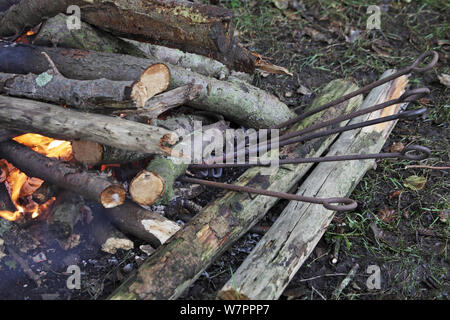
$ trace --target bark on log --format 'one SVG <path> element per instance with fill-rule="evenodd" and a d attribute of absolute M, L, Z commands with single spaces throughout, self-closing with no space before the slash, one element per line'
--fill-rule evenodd
<path fill-rule="evenodd" d="M 175 299 L 207 268 L 209 264 L 263 217 L 266 212 L 277 202 L 277 198 L 262 196 L 257 196 L 234 192 L 228 192 L 221 198 L 216 200 L 206 207 L 166 244 L 157 250 L 154 255 L 148 258 L 136 273 L 123 283 L 109 298 L 113 299 Z M 276 191 L 288 191 L 294 184 L 298 182 L 311 166 L 311 164 L 284 165 L 275 169 L 272 175 L 263 175 L 263 168 L 253 168 L 246 171 L 235 184 L 244 185 Z M 324 111 L 313 117 L 306 119 L 296 126 L 296 129 L 303 128 L 323 119 L 329 119 L 350 111 L 360 104 L 361 100 L 359 96 L 336 107 Z M 319 156 L 330 144 L 335 137 L 328 137 L 315 141 L 311 141 L 303 145 L 298 145 L 289 150 L 291 156 L 302 157 Z M 330 83 L 324 90 L 324 94 L 314 102 L 312 108 L 356 89 L 355 85 L 341 80 L 337 80 Z"/>
<path fill-rule="evenodd" d="M 79 168 L 42 155 L 14 141 L 8 141 L 0 143 L 0 157 L 8 161 L 30 177 L 36 177 L 43 180 L 80 194 L 87 198 L 98 202 L 108 209 L 119 205 L 124 202 L 126 194 L 124 187 L 115 182 L 108 179 L 99 174 L 80 170 Z"/>
<path fill-rule="evenodd" d="M 95 241 L 101 248 L 101 250 L 107 253 L 114 254 L 116 253 L 118 249 L 129 250 L 134 248 L 134 243 L 127 237 L 123 233 L 118 230 L 102 215 L 96 215 L 93 220 L 91 226 L 91 233 L 94 237 Z"/>
<path fill-rule="evenodd" d="M 25 74 L 30 73 L 39 74 L 48 70 L 48 63 L 40 52 L 46 52 L 54 62 L 59 71 L 68 78 L 88 80 L 102 78 L 119 81 L 136 80 L 144 69 L 157 61 L 150 59 L 145 59 L 124 55 L 55 48 L 35 47 L 19 44 L 11 45 L 0 42 L 0 72 Z M 199 97 L 187 103 L 191 107 L 220 114 L 246 127 L 261 128 L 266 128 L 274 126 L 295 116 L 294 112 L 274 96 L 265 91 L 244 82 L 232 82 L 222 81 L 195 73 L 179 67 L 169 65 L 171 76 L 170 89 L 194 83 L 203 87 Z"/>
<path fill-rule="evenodd" d="M 181 67 L 203 75 L 221 80 L 227 79 L 230 75 L 230 70 L 222 63 L 216 60 L 200 55 L 181 51 L 177 49 L 131 40 L 126 40 L 125 40 L 139 49 L 146 54 L 146 57 L 156 59 L 162 62 L 168 63 L 172 65 Z"/>
<path fill-rule="evenodd" d="M 50 18 L 60 13 L 65 12 L 70 5 L 78 5 L 81 9 L 81 19 L 93 25 L 117 35 L 138 40 L 155 41 L 165 41 L 169 46 L 211 57 L 222 62 L 232 68 L 236 70 L 252 73 L 260 57 L 241 47 L 234 37 L 234 29 L 231 19 L 234 14 L 231 10 L 221 7 L 189 2 L 184 0 L 158 1 L 136 1 L 130 2 L 126 0 L 83 0 L 23 0 L 18 4 L 13 6 L 6 11 L 0 25 L 0 36 L 16 36 L 21 34 L 25 27 L 38 25 L 44 18 Z"/>
<path fill-rule="evenodd" d="M 61 13 L 47 20 L 40 29 L 38 34 L 34 35 L 33 44 L 41 46 L 55 46 L 64 48 L 83 49 L 88 47 L 92 50 L 96 51 L 114 53 L 127 54 L 142 58 L 146 58 L 147 54 L 142 51 L 136 46 L 131 43 L 116 37 L 107 32 L 98 29 L 84 22 L 80 22 L 80 28 L 68 29 L 67 24 L 68 16 Z"/>
<path fill-rule="evenodd" d="M 313 250 L 325 231 L 334 216 L 334 212 L 326 209 L 320 205 L 291 201 L 274 224 L 253 250 L 243 263 L 219 292 L 218 297 L 222 299 L 245 299 L 270 300 L 279 298 L 292 278 Z M 318 197 L 345 197 L 350 195 L 353 190 L 368 170 L 373 167 L 375 160 L 352 161 L 320 163 L 298 189 L 297 194 Z M 395 123 L 394 121 L 343 133 L 331 147 L 327 155 L 370 153 L 379 153 Z M 372 90 L 365 100 L 361 108 L 365 108 L 389 100 L 397 98 L 404 92 L 408 79 L 404 76 L 392 82 Z M 349 123 L 355 123 L 396 113 L 400 109 L 400 105 L 396 105 L 355 119 Z M 388 71 L 383 76 L 390 75 L 393 71 Z"/>
<path fill-rule="evenodd" d="M 11 6 L 16 4 L 22 0 L 0 0 L 0 22 L 5 13 Z"/>
<path fill-rule="evenodd" d="M 50 216 L 47 221 L 48 221 L 49 231 L 57 238 L 61 240 L 65 240 L 72 235 L 74 227 L 80 215 L 84 202 L 83 198 L 79 195 L 75 193 L 68 191 L 64 191 L 60 194 L 59 194 L 53 208 Z"/>
<path fill-rule="evenodd" d="M 0 129 L 0 142 L 6 141 L 10 140 L 16 136 L 17 136 L 21 134 L 19 132 L 7 129 Z"/>
<path fill-rule="evenodd" d="M 18 129 L 41 134 L 64 140 L 80 139 L 93 141 L 131 151 L 138 151 L 155 154 L 170 154 L 171 149 L 163 144 L 174 144 L 178 138 L 176 134 L 165 129 L 118 118 L 95 114 L 89 114 L 76 111 L 41 102 L 10 97 L 0 96 L 0 123 L 5 127 L 11 129 Z"/>
<path fill-rule="evenodd" d="M 125 203 L 120 206 L 110 209 L 103 210 L 104 216 L 108 218 L 117 228 L 125 234 L 131 235 L 150 244 L 154 247 L 157 247 L 164 243 L 178 231 L 181 227 L 176 223 L 154 212 L 144 209 L 130 201 L 125 201 Z"/>
<path fill-rule="evenodd" d="M 119 109 L 123 109 L 139 107 L 143 107 L 146 101 L 155 95 L 164 91 L 168 88 L 170 77 L 169 69 L 163 64 L 153 64 L 146 69 L 140 76 L 138 81 L 114 81 L 106 79 L 84 80 L 79 80 L 69 79 L 63 76 L 56 70 L 49 70 L 39 75 L 31 74 L 24 75 L 14 74 L 0 73 L 0 91 L 12 96 L 22 97 L 61 104 L 66 104 L 73 107 L 84 110 Z"/>
<path fill-rule="evenodd" d="M 100 144 L 99 143 L 85 140 L 74 140 L 72 143 L 72 147 L 73 157 L 77 162 L 88 165 L 113 164 L 118 164 L 137 161 L 144 159 L 152 155 L 145 153 L 128 151 L 121 149 Z"/>

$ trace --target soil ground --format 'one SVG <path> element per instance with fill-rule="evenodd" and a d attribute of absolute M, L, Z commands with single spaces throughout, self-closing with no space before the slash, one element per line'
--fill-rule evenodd
<path fill-rule="evenodd" d="M 410 104 L 409 109 L 427 106 L 427 115 L 418 120 L 398 122 L 383 150 L 388 152 L 394 143 L 426 145 L 434 151 L 431 157 L 420 164 L 435 167 L 449 166 L 449 90 L 437 79 L 440 74 L 450 74 L 449 60 L 450 46 L 450 7 L 446 1 L 388 1 L 345 0 L 341 1 L 285 0 L 229 0 L 220 2 L 236 12 L 236 30 L 245 46 L 265 56 L 273 63 L 286 67 L 293 73 L 293 77 L 272 75 L 265 77 L 260 74 L 255 75 L 254 84 L 273 93 L 299 113 L 313 100 L 319 90 L 332 80 L 338 78 L 350 79 L 361 86 L 375 80 L 387 69 L 406 67 L 421 53 L 431 49 L 440 52 L 440 62 L 434 70 L 423 75 L 411 75 L 410 80 L 413 87 L 425 86 L 431 89 L 431 95 L 417 104 Z M 354 212 L 338 213 L 317 247 L 289 284 L 281 299 L 297 299 L 310 300 L 333 299 L 333 293 L 354 265 L 359 263 L 359 269 L 353 281 L 340 294 L 339 299 L 449 299 L 450 282 L 448 248 L 450 231 L 448 170 L 428 169 L 405 169 L 406 161 L 382 160 L 365 177 L 350 196 L 360 204 Z M 107 297 L 132 270 L 136 269 L 146 256 L 137 243 L 136 249 L 111 255 L 101 253 L 89 238 L 85 225 L 79 224 L 75 232 L 81 235 L 81 244 L 68 252 L 59 250 L 57 244 L 45 251 L 46 262 L 29 262 L 29 267 L 45 281 L 39 288 L 22 270 L 14 259 L 4 258 L 0 264 L 0 299 L 102 299 Z M 217 292 L 232 275 L 288 202 L 280 201 L 251 232 L 246 234 L 209 267 L 195 283 L 182 295 L 182 299 L 214 299 Z M 69 290 L 66 285 L 67 275 L 64 271 L 69 264 L 81 265 L 83 281 L 81 290 Z M 381 289 L 369 289 L 366 284 L 369 274 L 366 269 L 371 265 L 380 267 Z M 372 4 L 379 5 L 381 29 L 368 30 L 367 21 L 370 15 L 366 10 Z M 407 186 L 407 178 L 414 175 L 427 181 L 421 190 L 413 190 Z M 196 200 L 201 206 L 219 194 L 208 191 Z M 330 258 L 339 242 L 340 248 L 337 263 L 331 263 Z M 234 171 L 224 175 L 220 180 L 230 180 L 238 176 L 240 172 Z M 33 257 L 41 253 L 42 248 L 28 254 Z"/>

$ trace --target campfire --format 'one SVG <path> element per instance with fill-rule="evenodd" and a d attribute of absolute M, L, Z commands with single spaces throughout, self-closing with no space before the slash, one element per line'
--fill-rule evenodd
<path fill-rule="evenodd" d="M 388 72 L 377 82 L 361 88 L 346 80 L 336 79 L 328 84 L 303 114 L 297 115 L 274 95 L 252 85 L 252 74 L 292 76 L 290 71 L 243 47 L 234 35 L 231 12 L 226 8 L 182 1 L 146 1 L 146 6 L 119 0 L 108 6 L 87 1 L 39 1 L 42 12 L 35 14 L 31 0 L 23 0 L 2 11 L 0 31 L 0 161 L 0 238 L 12 239 L 16 231 L 38 223 L 48 225 L 49 235 L 57 240 L 61 249 L 68 252 L 78 244 L 74 230 L 80 220 L 93 228 L 90 235 L 104 252 L 110 254 L 134 248 L 136 242 L 142 242 L 160 253 L 142 265 L 137 277 L 127 281 L 112 294 L 113 299 L 174 298 L 223 251 L 253 226 L 280 198 L 290 201 L 276 225 L 268 231 L 265 248 L 278 245 L 272 234 L 280 235 L 309 233 L 307 243 L 295 243 L 268 251 L 282 252 L 288 257 L 302 256 L 288 261 L 301 264 L 313 249 L 335 211 L 354 210 L 358 204 L 349 197 L 350 191 L 370 167 L 373 159 L 396 158 L 416 161 L 425 159 L 431 152 L 428 148 L 412 145 L 393 153 L 379 153 L 396 121 L 412 119 L 424 113 L 425 109 L 403 111 L 404 107 L 430 92 L 427 88 L 408 89 L 408 73 L 428 71 L 437 62 L 437 54 L 427 51 L 408 68 Z M 249 264 L 266 266 L 270 252 L 259 255 L 264 264 L 255 263 L 253 255 L 235 277 L 239 282 L 239 298 L 254 298 Z M 228 283 L 217 295 L 224 299 L 236 297 L 237 291 Z M 200 194 L 217 190 L 208 205 L 199 200 Z M 81 16 L 65 14 L 68 5 L 80 8 Z M 268 288 L 273 280 L 269 272 L 259 280 Z M 5 247 L 16 253 L 22 249 L 6 241 Z M 288 279 L 291 275 L 286 271 L 274 278 Z M 360 164 L 346 167 L 349 160 Z M 28 19 L 16 19 L 17 12 Z M 313 222 L 304 217 L 318 216 Z M 304 227 L 293 231 L 293 226 Z"/>

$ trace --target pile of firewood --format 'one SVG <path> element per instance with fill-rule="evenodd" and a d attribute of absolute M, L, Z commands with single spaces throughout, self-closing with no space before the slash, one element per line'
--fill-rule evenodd
<path fill-rule="evenodd" d="M 29 177 L 26 184 L 33 192 L 19 190 L 22 196 L 42 197 L 40 204 L 51 204 L 45 219 L 54 233 L 66 246 L 85 200 L 95 201 L 103 206 L 95 232 L 104 251 L 111 252 L 134 247 L 127 234 L 159 248 L 111 297 L 118 299 L 145 298 L 165 299 L 178 297 L 214 259 L 253 226 L 276 202 L 277 198 L 230 192 L 203 208 L 188 200 L 202 191 L 197 186 L 175 185 L 175 180 L 190 168 L 188 164 L 173 162 L 174 158 L 183 156 L 175 148 L 182 138 L 177 132 L 180 128 L 189 133 L 195 132 L 195 120 L 222 132 L 231 126 L 260 129 L 273 127 L 294 117 L 294 113 L 276 97 L 250 84 L 251 74 L 258 69 L 265 72 L 289 75 L 289 71 L 264 61 L 261 56 L 242 47 L 234 35 L 231 11 L 225 8 L 180 0 L 164 1 L 144 0 L 0 0 L 0 140 L 0 212 L 11 212 L 2 216 L 18 222 L 23 219 L 8 188 L 8 179 L 17 168 Z M 286 247 L 272 250 L 286 256 L 271 259 L 284 271 L 274 268 L 263 281 L 251 282 L 248 275 L 236 273 L 240 295 L 227 283 L 219 297 L 277 298 L 312 250 L 331 219 L 333 212 L 311 203 L 300 208 L 286 208 L 287 220 L 281 220 L 277 232 L 298 236 L 296 241 L 285 239 Z M 307 189 L 320 195 L 323 190 L 336 196 L 346 196 L 370 167 L 372 161 L 363 161 L 360 167 L 331 164 L 317 165 L 314 182 L 306 179 Z M 261 168 L 248 169 L 235 183 L 270 190 L 289 192 L 308 173 L 312 164 L 285 165 L 268 175 L 261 174 Z M 319 114 L 326 120 L 378 101 L 397 97 L 404 91 L 407 81 L 405 76 L 374 92 L 363 106 L 361 95 Z M 39 151 L 39 147 L 20 138 L 27 133 L 39 134 L 52 139 L 71 142 L 71 159 L 58 159 Z M 356 136 L 363 142 L 362 130 L 340 141 L 340 147 L 354 152 L 379 150 L 393 126 L 387 125 L 366 132 L 375 143 L 348 144 Z M 151 209 L 154 204 L 168 205 L 183 198 L 197 214 L 184 227 Z M 301 145 L 294 145 L 284 149 L 282 155 L 292 157 L 319 157 L 336 140 L 334 135 Z M 355 90 L 357 86 L 347 81 L 335 80 L 326 87 L 311 108 Z M 142 166 L 124 183 L 100 170 L 104 167 L 136 162 Z M 323 213 L 319 220 L 307 221 L 309 238 L 299 236 L 303 232 L 290 230 L 289 226 L 301 226 L 289 215 L 299 210 L 305 213 L 317 210 Z M 8 231 L 18 225 L 0 218 L 0 239 L 14 237 Z M 264 267 L 255 255 L 242 272 L 262 276 L 255 266 Z M 324 173 L 328 170 L 338 173 L 333 179 L 343 179 L 338 190 Z M 311 117 L 294 126 L 297 130 L 315 123 L 318 117 Z M 260 242 L 259 248 L 275 246 L 276 240 Z M 52 202 L 52 185 L 63 189 Z M 42 179 L 36 188 L 32 186 L 32 178 Z M 319 176 L 322 189 L 313 187 Z M 340 150 L 329 149 L 329 154 Z M 398 112 L 398 106 L 390 111 Z"/>

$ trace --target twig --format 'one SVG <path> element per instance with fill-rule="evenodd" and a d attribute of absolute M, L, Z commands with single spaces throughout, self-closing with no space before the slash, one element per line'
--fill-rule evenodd
<path fill-rule="evenodd" d="M 406 165 L 404 169 L 419 168 L 429 169 L 436 170 L 449 170 L 450 168 L 449 166 L 440 167 L 436 167 L 427 165 L 408 165 L 407 167 Z"/>
<path fill-rule="evenodd" d="M 333 294 L 334 298 L 334 299 L 338 300 L 340 295 L 342 292 L 348 285 L 353 279 L 357 272 L 359 268 L 359 264 L 355 264 L 351 269 L 348 274 L 341 283 L 339 287 L 337 288 Z"/>
<path fill-rule="evenodd" d="M 41 52 L 47 60 L 51 68 L 56 75 L 62 76 L 62 75 L 57 68 L 55 64 L 46 52 Z"/>

